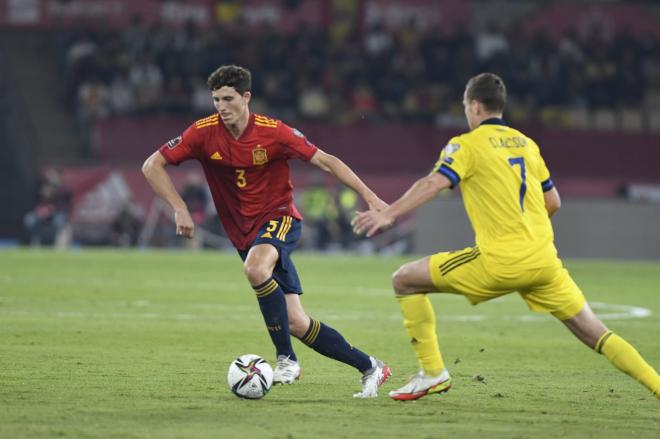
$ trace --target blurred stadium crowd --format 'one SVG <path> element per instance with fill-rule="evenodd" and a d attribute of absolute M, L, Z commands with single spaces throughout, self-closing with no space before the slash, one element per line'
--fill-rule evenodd
<path fill-rule="evenodd" d="M 659 199 L 656 140 L 660 131 L 660 5 L 653 1 L 409 0 L 67 0 L 0 0 L 0 134 L 9 146 L 5 161 L 0 164 L 0 197 L 11 207 L 8 219 L 0 220 L 0 235 L 35 244 L 78 243 L 100 245 L 180 245 L 172 235 L 168 209 L 160 208 L 139 171 L 139 163 L 155 148 L 196 119 L 214 112 L 205 78 L 220 65 L 232 63 L 247 66 L 254 74 L 250 110 L 280 118 L 304 131 L 317 145 L 330 147 L 378 191 L 391 198 L 405 189 L 413 177 L 426 170 L 446 140 L 466 127 L 461 100 L 466 80 L 482 70 L 500 74 L 508 85 L 509 101 L 505 117 L 511 125 L 522 127 L 548 147 L 546 157 L 566 195 Z M 297 203 L 310 225 L 306 245 L 320 250 L 361 246 L 350 233 L 349 213 L 361 207 L 355 195 L 294 166 Z M 175 182 L 197 214 L 196 223 L 219 237 L 221 233 L 205 185 L 198 175 L 186 168 L 173 171 Z M 410 251 L 411 224 L 406 222 L 377 246 Z M 222 247 L 226 242 L 210 237 L 211 246 Z"/>
<path fill-rule="evenodd" d="M 361 119 L 377 122 L 397 121 L 432 123 L 442 126 L 460 125 L 463 121 L 460 103 L 465 79 L 480 71 L 494 71 L 502 75 L 508 85 L 512 98 L 507 117 L 516 122 L 561 122 L 560 112 L 565 109 L 633 108 L 643 106 L 645 98 L 660 90 L 660 41 L 652 34 L 641 37 L 625 31 L 610 36 L 597 24 L 581 33 L 569 32 L 554 40 L 541 32 L 521 38 L 518 22 L 502 27 L 492 22 L 473 32 L 461 25 L 449 30 L 435 27 L 422 32 L 413 22 L 395 32 L 388 31 L 378 23 L 361 31 L 355 30 L 345 39 L 336 38 L 330 30 L 302 26 L 289 35 L 268 27 L 257 33 L 239 23 L 201 31 L 193 22 L 177 30 L 158 24 L 147 25 L 137 16 L 126 30 L 83 27 L 72 29 L 60 35 L 61 58 L 72 104 L 82 119 L 102 118 L 118 114 L 205 114 L 212 111 L 205 82 L 207 75 L 223 63 L 235 63 L 248 66 L 255 72 L 252 109 L 288 119 L 345 122 Z"/>

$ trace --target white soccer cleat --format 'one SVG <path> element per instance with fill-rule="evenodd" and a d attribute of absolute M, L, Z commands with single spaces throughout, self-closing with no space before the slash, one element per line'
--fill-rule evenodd
<path fill-rule="evenodd" d="M 376 364 L 361 377 L 362 391 L 352 395 L 356 398 L 370 398 L 377 397 L 378 393 L 378 389 L 391 375 L 391 371 L 388 365 L 379 360 L 372 358 L 372 364 Z"/>
<path fill-rule="evenodd" d="M 291 359 L 287 356 L 282 355 L 277 357 L 276 366 L 273 372 L 273 384 L 292 384 L 294 381 L 299 379 L 301 374 L 301 369 L 298 362 Z"/>
<path fill-rule="evenodd" d="M 451 377 L 445 368 L 438 376 L 431 376 L 427 375 L 422 371 L 415 375 L 402 387 L 398 389 L 390 391 L 389 395 L 392 399 L 404 401 L 409 400 L 416 400 L 428 394 L 447 392 L 451 387 Z"/>

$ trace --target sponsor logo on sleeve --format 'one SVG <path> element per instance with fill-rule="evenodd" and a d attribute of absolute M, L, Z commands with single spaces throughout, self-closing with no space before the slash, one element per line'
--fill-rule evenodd
<path fill-rule="evenodd" d="M 169 149 L 173 149 L 178 145 L 180 144 L 182 140 L 182 136 L 178 136 L 178 137 L 172 139 L 167 142 L 166 144 Z"/>

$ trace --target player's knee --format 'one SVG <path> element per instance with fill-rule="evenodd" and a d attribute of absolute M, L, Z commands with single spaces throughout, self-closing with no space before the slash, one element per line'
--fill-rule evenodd
<path fill-rule="evenodd" d="M 256 263 L 248 261 L 246 261 L 243 266 L 245 275 L 251 285 L 255 286 L 260 284 L 266 281 L 272 274 L 266 267 L 261 264 Z"/>
<path fill-rule="evenodd" d="M 406 267 L 405 265 L 395 271 L 392 276 L 392 286 L 395 294 L 400 295 L 409 294 L 409 289 L 406 278 L 407 278 Z"/>

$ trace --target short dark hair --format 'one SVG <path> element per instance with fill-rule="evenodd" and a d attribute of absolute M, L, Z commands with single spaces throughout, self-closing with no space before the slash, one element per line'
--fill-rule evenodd
<path fill-rule="evenodd" d="M 468 82 L 466 88 L 466 96 L 468 100 L 475 100 L 483 104 L 487 111 L 493 113 L 499 113 L 503 112 L 507 99 L 507 94 L 505 85 L 503 81 L 499 76 L 492 73 L 482 73 L 471 78 Z"/>
<path fill-rule="evenodd" d="M 251 91 L 251 75 L 250 71 L 242 67 L 235 65 L 226 65 L 218 68 L 208 77 L 207 84 L 209 90 L 213 91 L 221 88 L 225 86 L 232 87 L 239 93 L 242 94 L 247 91 Z"/>

